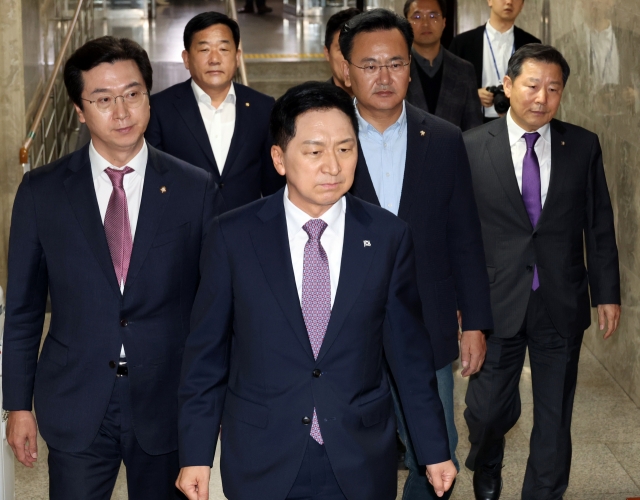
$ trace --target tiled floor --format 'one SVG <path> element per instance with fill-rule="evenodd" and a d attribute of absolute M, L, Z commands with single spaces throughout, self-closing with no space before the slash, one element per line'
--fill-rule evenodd
<path fill-rule="evenodd" d="M 623 500 L 627 498 L 640 496 L 640 409 L 630 399 L 584 345 L 581 356 L 572 430 L 573 440 L 573 461 L 570 485 L 564 500 Z M 518 500 L 528 454 L 528 440 L 532 425 L 532 394 L 529 368 L 525 367 L 520 385 L 523 406 L 522 415 L 517 425 L 508 433 L 503 473 L 504 485 L 502 500 Z M 16 500 L 45 500 L 47 496 L 46 444 L 40 439 L 39 446 L 40 457 L 34 469 L 27 469 L 20 464 L 16 464 Z M 456 373 L 455 401 L 456 405 L 456 421 L 460 439 L 458 458 L 463 462 L 469 449 L 466 424 L 463 418 L 464 402 L 467 380 L 460 378 L 459 369 Z M 473 498 L 472 485 L 472 473 L 463 468 L 460 473 L 452 500 L 468 500 Z M 211 500 L 223 500 L 217 456 L 214 463 L 210 496 Z M 117 500 L 126 500 L 126 481 L 122 469 L 112 499 Z M 406 474 L 400 471 L 398 483 L 399 498 Z"/>

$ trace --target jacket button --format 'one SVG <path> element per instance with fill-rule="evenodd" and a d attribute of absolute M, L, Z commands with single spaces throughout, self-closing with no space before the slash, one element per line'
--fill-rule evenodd
<path fill-rule="evenodd" d="M 306 416 L 302 418 L 302 423 L 305 425 L 309 425 L 311 423 L 311 419 L 308 417 Z"/>
<path fill-rule="evenodd" d="M 538 236 L 538 234 L 537 233 L 533 233 L 533 236 L 532 236 L 535 240 Z"/>
<path fill-rule="evenodd" d="M 122 319 L 120 320 L 120 324 L 123 328 L 124 327 L 128 326 L 128 320 L 126 319 Z"/>
<path fill-rule="evenodd" d="M 318 369 L 315 369 L 312 373 L 312 374 L 314 378 L 318 378 L 322 375 L 322 371 Z"/>
<path fill-rule="evenodd" d="M 224 186 L 224 183 L 219 183 L 219 187 L 221 190 Z"/>
<path fill-rule="evenodd" d="M 110 362 L 109 360 L 109 367 L 113 369 L 117 366 L 115 361 L 111 360 Z"/>
<path fill-rule="evenodd" d="M 527 265 L 526 268 L 527 271 L 531 271 L 533 270 L 533 266 L 529 265 Z"/>

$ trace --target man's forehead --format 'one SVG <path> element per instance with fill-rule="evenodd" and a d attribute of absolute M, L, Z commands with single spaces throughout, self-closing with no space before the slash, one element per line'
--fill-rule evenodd
<path fill-rule="evenodd" d="M 396 27 L 388 30 L 383 30 L 372 32 L 365 32 L 359 33 L 354 37 L 353 52 L 358 54 L 361 59 L 368 58 L 375 58 L 382 55 L 389 57 L 406 57 L 409 53 L 409 49 L 402 33 Z M 364 38 L 368 34 L 367 39 Z"/>

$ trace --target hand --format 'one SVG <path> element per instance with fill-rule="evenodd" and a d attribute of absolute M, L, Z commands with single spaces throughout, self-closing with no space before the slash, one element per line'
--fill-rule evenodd
<path fill-rule="evenodd" d="M 486 108 L 490 108 L 493 104 L 494 97 L 493 93 L 490 92 L 483 88 L 479 88 L 481 89 L 478 89 L 478 94 L 482 105 Z"/>
<path fill-rule="evenodd" d="M 188 500 L 209 500 L 209 483 L 211 470 L 209 466 L 192 466 L 182 468 L 176 481 L 176 487 L 185 494 Z"/>
<path fill-rule="evenodd" d="M 480 371 L 485 359 L 486 351 L 486 341 L 484 333 L 478 329 L 471 331 L 464 331 L 461 336 L 460 345 L 461 360 L 463 368 L 461 373 L 462 377 L 467 377 Z"/>
<path fill-rule="evenodd" d="M 13 451 L 18 461 L 27 467 L 33 468 L 33 464 L 37 459 L 37 426 L 35 418 L 31 411 L 10 411 L 7 423 L 7 440 Z"/>
<path fill-rule="evenodd" d="M 426 474 L 429 481 L 433 487 L 438 497 L 442 497 L 446 491 L 450 489 L 453 482 L 457 475 L 457 471 L 455 466 L 451 460 L 444 462 L 426 466 Z"/>
<path fill-rule="evenodd" d="M 605 329 L 605 318 L 607 325 L 607 329 L 603 337 L 605 340 L 612 336 L 617 329 L 618 328 L 621 311 L 621 306 L 617 304 L 601 304 L 597 306 L 599 326 L 601 331 Z"/>

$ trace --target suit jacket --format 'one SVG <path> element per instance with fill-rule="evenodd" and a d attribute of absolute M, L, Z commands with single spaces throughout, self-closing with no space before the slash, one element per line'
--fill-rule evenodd
<path fill-rule="evenodd" d="M 286 497 L 298 474 L 311 429 L 301 421 L 316 409 L 326 450 L 340 487 L 348 499 L 394 500 L 397 492 L 396 425 L 385 357 L 394 374 L 419 461 L 428 464 L 450 459 L 442 408 L 437 391 L 431 348 L 423 325 L 415 279 L 414 255 L 410 234 L 405 224 L 388 212 L 347 195 L 344 241 L 339 282 L 330 320 L 318 358 L 314 359 L 300 306 L 289 249 L 282 191 L 221 217 L 213 225 L 202 256 L 203 279 L 194 306 L 192 329 L 185 351 L 180 399 L 180 466 L 211 465 L 221 422 L 221 473 L 225 495 L 236 500 L 280 500 Z"/>
<path fill-rule="evenodd" d="M 516 334 L 523 323 L 533 280 L 533 266 L 537 265 L 541 292 L 547 309 L 556 329 L 564 337 L 580 334 L 590 325 L 589 287 L 592 305 L 620 303 L 620 280 L 612 210 L 602 162 L 602 153 L 597 135 L 580 127 L 556 120 L 551 121 L 551 175 L 547 198 L 536 228 L 532 227 L 516 179 L 509 141 L 506 119 L 502 118 L 466 133 L 464 138 L 471 162 L 473 184 L 481 221 L 495 326 L 494 334 L 501 338 L 509 338 Z M 588 274 L 585 268 L 583 240 L 586 244 Z"/>
<path fill-rule="evenodd" d="M 211 173 L 219 188 L 224 205 L 223 211 L 231 210 L 277 191 L 284 185 L 284 179 L 275 170 L 270 153 L 272 142 L 269 132 L 269 121 L 274 99 L 240 84 L 234 83 L 236 98 L 236 119 L 234 131 L 227 158 L 221 174 L 216 162 L 200 111 L 189 79 L 173 86 L 151 97 L 151 118 L 144 137 L 155 147 Z"/>
<path fill-rule="evenodd" d="M 26 173 L 16 195 L 13 211 L 9 250 L 7 300 L 3 364 L 3 407 L 8 410 L 31 410 L 33 395 L 40 432 L 48 444 L 61 451 L 76 452 L 86 449 L 96 436 L 108 406 L 116 376 L 113 361 L 117 362 L 124 343 L 128 362 L 133 419 L 137 439 L 143 450 L 151 455 L 167 453 L 177 448 L 177 392 L 182 351 L 189 329 L 188 320 L 199 279 L 198 261 L 205 229 L 211 222 L 215 205 L 216 189 L 210 175 L 203 171 L 150 147 L 139 216 L 128 273 L 123 294 L 117 281 L 97 203 L 87 146 L 50 164 Z M 51 324 L 38 360 L 48 290 L 51 298 Z"/>
<path fill-rule="evenodd" d="M 408 133 L 406 162 L 398 217 L 408 223 L 411 229 L 416 249 L 416 268 L 424 320 L 430 335 L 437 370 L 444 367 L 458 357 L 458 327 L 456 309 L 462 310 L 463 330 L 482 330 L 492 328 L 492 318 L 489 300 L 489 289 L 478 215 L 474 200 L 469 165 L 460 130 L 456 127 L 407 103 L 406 108 Z M 352 194 L 371 203 L 380 204 L 371 179 L 364 155 L 360 147 Z"/>
<path fill-rule="evenodd" d="M 452 41 L 449 47 L 449 51 L 461 58 L 471 63 L 475 69 L 477 90 L 482 87 L 483 56 L 483 52 L 485 32 L 485 23 L 472 30 L 457 35 Z M 514 25 L 514 42 L 516 50 L 529 43 L 542 43 L 539 39 Z"/>
<path fill-rule="evenodd" d="M 480 101 L 476 85 L 475 70 L 471 64 L 443 48 L 443 67 L 442 82 L 439 97 L 435 111 L 435 115 L 459 127 L 464 131 L 478 126 L 483 123 Z M 415 106 L 428 112 L 427 105 L 416 62 L 414 58 L 411 63 L 411 78 L 406 96 L 406 100 Z"/>

